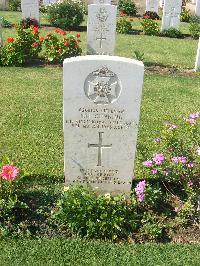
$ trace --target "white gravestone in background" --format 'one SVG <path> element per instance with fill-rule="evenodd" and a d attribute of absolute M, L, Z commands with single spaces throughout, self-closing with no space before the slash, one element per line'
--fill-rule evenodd
<path fill-rule="evenodd" d="M 179 27 L 180 21 L 180 17 L 182 2 L 182 0 L 165 0 L 164 3 L 163 13 L 162 22 L 161 31 L 171 28 L 171 27 L 174 28 L 178 29 Z"/>
<path fill-rule="evenodd" d="M 54 4 L 58 1 L 56 0 L 43 0 L 43 5 L 46 6 L 53 4 Z"/>
<path fill-rule="evenodd" d="M 146 0 L 146 11 L 149 11 L 158 13 L 159 4 L 158 0 Z"/>
<path fill-rule="evenodd" d="M 198 71 L 200 68 L 200 37 L 199 40 L 197 52 L 196 60 L 195 67 L 195 71 Z"/>
<path fill-rule="evenodd" d="M 160 0 L 159 2 L 160 8 L 163 8 L 164 4 L 164 0 Z"/>
<path fill-rule="evenodd" d="M 64 150 L 65 172 L 65 185 L 68 186 L 77 183 L 98 189 L 102 193 L 108 192 L 121 193 L 130 192 L 133 174 L 140 110 L 144 69 L 143 63 L 132 59 L 102 55 L 96 55 L 94 56 L 82 56 L 64 60 Z"/>
<path fill-rule="evenodd" d="M 23 0 L 21 1 L 22 17 L 23 19 L 28 18 L 33 18 L 37 20 L 39 23 L 39 4 L 38 0 Z"/>
<path fill-rule="evenodd" d="M 93 4 L 88 6 L 88 15 L 87 38 L 87 53 L 90 54 L 97 54 L 101 55 L 103 54 L 112 55 L 114 52 L 115 45 L 116 23 L 117 6 L 112 5 L 108 4 Z"/>
<path fill-rule="evenodd" d="M 200 0 L 198 0 L 196 1 L 195 14 L 196 16 L 200 16 Z"/>
<path fill-rule="evenodd" d="M 93 4 L 111 4 L 111 0 L 93 0 L 92 3 Z"/>

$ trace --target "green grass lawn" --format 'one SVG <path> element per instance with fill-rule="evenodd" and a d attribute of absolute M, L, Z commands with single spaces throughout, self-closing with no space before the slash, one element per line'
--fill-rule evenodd
<path fill-rule="evenodd" d="M 87 265 L 96 266 L 94 265 L 102 266 L 106 265 L 115 266 L 123 265 L 132 266 L 136 265 L 147 266 L 164 266 L 162 265 L 171 266 L 195 266 L 199 265 L 200 255 L 200 245 L 177 245 L 173 244 L 159 245 L 154 244 L 138 245 L 120 245 L 96 241 L 56 239 L 50 240 L 44 239 L 32 240 L 26 239 L 24 240 L 8 240 L 0 241 L 0 256 L 1 258 L 0 265 L 5 266 L 9 265 L 20 266 L 32 265 L 37 266 L 41 265 L 43 266 L 47 265 L 50 266 L 57 265 L 61 266 L 68 265 L 78 266 Z"/>

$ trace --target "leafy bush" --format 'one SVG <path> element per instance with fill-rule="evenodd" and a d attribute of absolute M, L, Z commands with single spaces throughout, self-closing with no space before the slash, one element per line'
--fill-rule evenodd
<path fill-rule="evenodd" d="M 143 19 L 148 18 L 149 19 L 156 20 L 160 20 L 160 19 L 159 15 L 155 12 L 150 11 L 146 11 L 144 15 L 143 14 Z"/>
<path fill-rule="evenodd" d="M 20 26 L 18 26 L 17 29 L 17 36 L 15 39 L 11 37 L 7 38 L 7 44 L 3 46 L 2 51 L 1 61 L 2 65 L 7 66 L 13 66 L 13 65 L 17 66 L 22 65 L 29 62 L 34 58 L 37 58 L 38 54 L 41 50 L 41 44 L 42 44 L 39 38 L 39 31 L 37 27 L 32 27 L 28 29 L 24 29 Z"/>
<path fill-rule="evenodd" d="M 184 22 L 189 22 L 191 17 L 191 15 L 190 10 L 189 10 L 184 7 L 183 6 L 182 11 L 180 17 L 181 21 Z"/>
<path fill-rule="evenodd" d="M 123 14 L 130 16 L 135 16 L 137 13 L 137 9 L 135 4 L 134 1 L 130 0 L 119 0 L 118 6 L 118 10 Z"/>
<path fill-rule="evenodd" d="M 64 31 L 60 29 L 56 29 L 55 32 L 60 35 L 64 37 L 62 38 L 61 38 L 54 34 L 48 33 L 45 39 L 44 40 L 45 51 L 44 56 L 47 62 L 52 63 L 57 63 L 61 64 L 65 58 L 76 56 L 80 55 L 82 51 L 80 47 L 79 48 L 80 39 L 79 41 L 80 33 L 75 36 L 69 33 L 68 34 Z"/>
<path fill-rule="evenodd" d="M 139 205 L 144 206 L 148 206 L 148 199 L 150 204 L 152 202 L 148 196 L 148 191 L 145 195 L 146 202 L 142 205 L 141 204 L 141 198 L 139 199 L 135 194 L 130 200 L 126 200 L 124 196 L 120 195 L 113 197 L 108 193 L 104 195 L 96 195 L 95 192 L 88 189 L 77 186 L 77 187 L 68 188 L 68 190 L 64 192 L 62 197 L 58 204 L 58 209 L 55 215 L 56 220 L 63 226 L 67 226 L 72 232 L 81 236 L 86 236 L 90 238 L 105 239 L 110 239 L 114 240 L 118 238 L 126 238 L 139 229 L 142 214 L 138 209 Z M 150 189 L 152 195 L 158 192 L 154 189 Z M 156 197 L 154 197 L 154 204 L 156 201 Z"/>
<path fill-rule="evenodd" d="M 3 17 L 2 18 L 2 22 L 1 20 L 2 24 L 2 27 L 5 28 L 10 28 L 14 25 L 12 23 L 7 20 Z"/>
<path fill-rule="evenodd" d="M 144 19 L 141 23 L 143 30 L 144 34 L 149 35 L 158 35 L 159 33 L 159 26 L 157 22 L 151 19 Z"/>
<path fill-rule="evenodd" d="M 26 19 L 22 19 L 20 23 L 21 26 L 25 29 L 32 27 L 30 26 L 39 27 L 39 23 L 36 19 L 32 18 L 24 18 Z"/>
<path fill-rule="evenodd" d="M 130 33 L 132 29 L 132 25 L 130 21 L 125 18 L 120 18 L 117 22 L 117 32 L 122 34 L 126 34 Z"/>
<path fill-rule="evenodd" d="M 21 9 L 21 1 L 19 0 L 9 0 L 9 7 L 11 11 L 20 11 Z"/>
<path fill-rule="evenodd" d="M 55 26 L 64 29 L 69 29 L 78 27 L 83 21 L 84 19 L 84 7 L 82 2 L 78 1 L 69 0 L 65 0 L 65 1 L 51 5 L 50 4 L 47 8 L 47 16 L 50 23 Z"/>
<path fill-rule="evenodd" d="M 191 16 L 189 30 L 191 35 L 194 39 L 198 39 L 200 36 L 200 17 L 194 16 L 192 18 Z"/>
<path fill-rule="evenodd" d="M 162 31 L 162 35 L 170 38 L 182 38 L 182 34 L 181 31 L 175 28 L 170 28 Z"/>

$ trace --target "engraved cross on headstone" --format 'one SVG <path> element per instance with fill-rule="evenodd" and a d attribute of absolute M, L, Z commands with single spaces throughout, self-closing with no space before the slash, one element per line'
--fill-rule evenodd
<path fill-rule="evenodd" d="M 173 19 L 177 17 L 176 7 L 175 9 L 175 7 L 171 7 L 170 13 L 166 14 L 168 15 L 166 16 L 170 18 L 169 25 L 170 23 L 170 27 L 173 26 Z"/>
<path fill-rule="evenodd" d="M 89 144 L 88 142 L 88 148 L 92 147 L 94 148 L 98 148 L 98 162 L 97 166 L 102 166 L 102 153 L 103 149 L 107 149 L 105 148 L 109 149 L 112 148 L 112 144 L 108 145 L 104 145 L 102 144 L 103 140 L 103 133 L 105 132 L 99 132 L 99 143 L 97 144 Z"/>
<path fill-rule="evenodd" d="M 104 37 L 103 38 L 103 34 L 101 32 L 101 37 L 95 39 L 100 41 L 100 48 L 102 48 L 102 41 L 107 39 Z"/>

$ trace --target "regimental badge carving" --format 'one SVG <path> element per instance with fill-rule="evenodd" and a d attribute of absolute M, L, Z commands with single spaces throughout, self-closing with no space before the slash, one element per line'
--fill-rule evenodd
<path fill-rule="evenodd" d="M 93 101 L 95 104 L 100 105 L 107 105 L 112 103 L 116 101 L 119 97 L 122 89 L 121 82 L 115 73 L 114 73 L 105 66 L 95 71 L 94 71 L 88 75 L 85 81 L 84 86 L 85 95 L 87 96 L 89 100 Z"/>
<path fill-rule="evenodd" d="M 96 18 L 101 22 L 105 22 L 107 19 L 109 14 L 108 13 L 106 9 L 104 8 L 100 8 L 98 14 L 97 12 Z"/>

